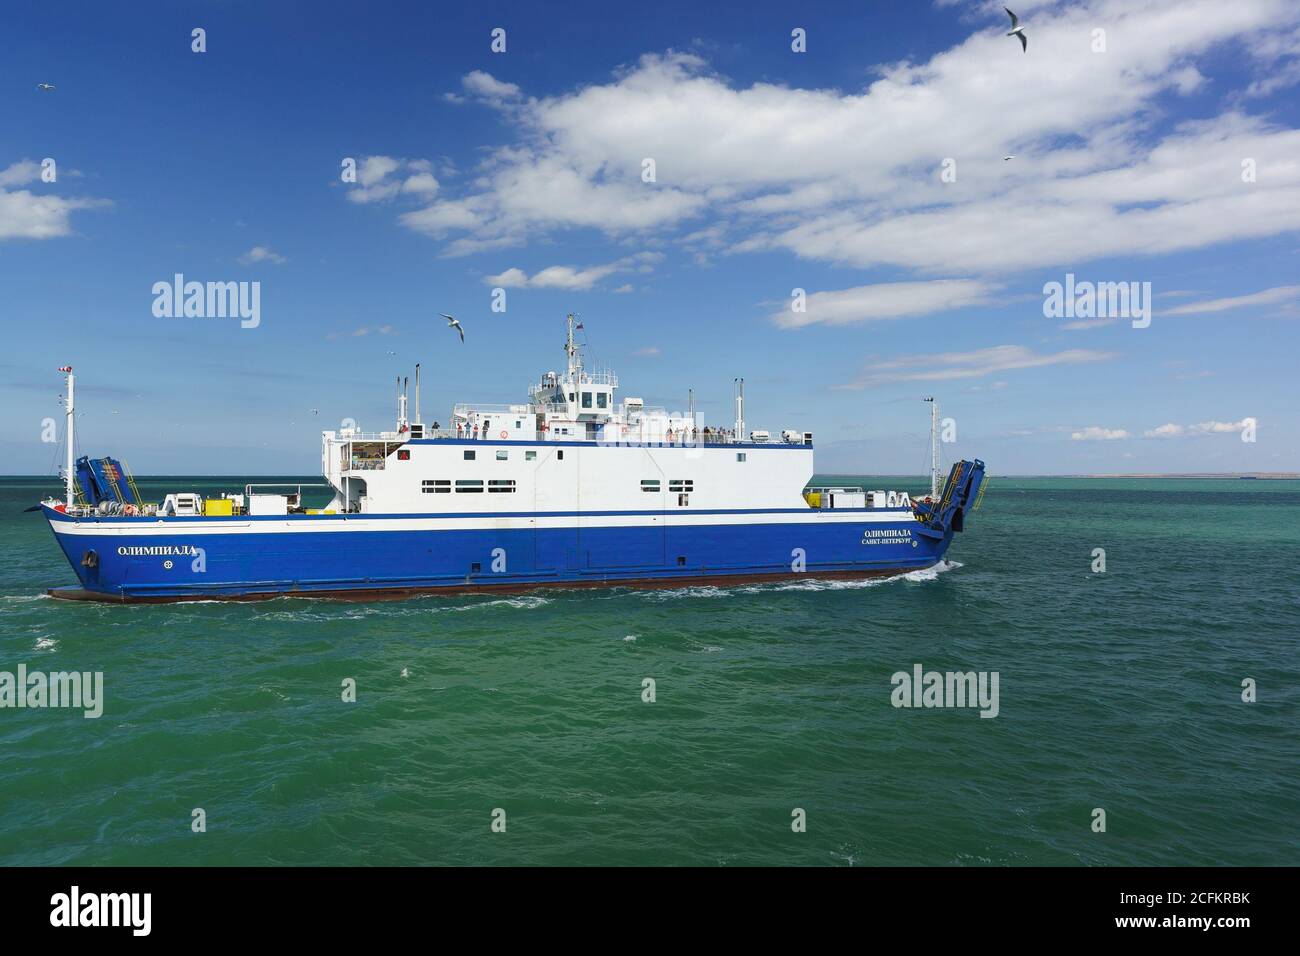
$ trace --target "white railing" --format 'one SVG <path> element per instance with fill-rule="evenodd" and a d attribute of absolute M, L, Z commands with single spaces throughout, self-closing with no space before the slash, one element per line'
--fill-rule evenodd
<path fill-rule="evenodd" d="M 521 403 L 509 404 L 495 404 L 457 403 L 453 409 L 453 414 L 463 416 L 472 413 L 492 415 L 513 415 L 518 416 L 531 414 L 531 410 L 525 405 Z"/>
<path fill-rule="evenodd" d="M 355 432 L 350 434 L 336 433 L 335 442 L 362 441 L 386 441 L 392 443 L 399 443 L 408 439 L 410 434 L 404 433 L 400 435 L 395 431 L 389 432 Z"/>

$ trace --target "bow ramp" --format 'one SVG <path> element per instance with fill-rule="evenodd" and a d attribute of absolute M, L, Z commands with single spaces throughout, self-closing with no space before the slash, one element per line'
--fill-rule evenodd
<path fill-rule="evenodd" d="M 921 522 L 921 527 L 916 529 L 917 533 L 930 538 L 941 539 L 955 532 L 963 531 L 965 516 L 978 507 L 985 484 L 985 466 L 983 460 L 960 460 L 953 465 L 937 504 L 917 506 L 917 516 Z"/>

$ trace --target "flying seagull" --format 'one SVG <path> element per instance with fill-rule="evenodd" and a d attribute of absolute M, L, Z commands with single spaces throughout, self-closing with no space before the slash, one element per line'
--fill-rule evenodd
<path fill-rule="evenodd" d="M 454 328 L 459 332 L 462 343 L 464 342 L 465 338 L 464 330 L 460 322 L 450 315 L 444 313 L 440 313 L 443 317 L 447 319 L 449 328 Z"/>
<path fill-rule="evenodd" d="M 1008 154 L 1003 157 L 1003 161 L 1009 161 L 1015 158 L 1014 154 Z"/>
<path fill-rule="evenodd" d="M 1024 28 L 1019 26 L 1017 16 L 1008 8 L 1004 7 L 1011 20 L 1011 31 L 1005 35 L 1010 36 L 1017 36 L 1021 42 L 1023 51 L 1027 53 L 1027 39 Z"/>
<path fill-rule="evenodd" d="M 45 91 L 53 91 L 57 88 L 54 85 L 46 83 L 41 83 L 36 87 L 40 90 Z"/>

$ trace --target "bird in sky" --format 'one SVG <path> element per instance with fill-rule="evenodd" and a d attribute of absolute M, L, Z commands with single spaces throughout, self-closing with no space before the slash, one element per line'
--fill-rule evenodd
<path fill-rule="evenodd" d="M 1008 154 L 1003 157 L 1003 161 L 1009 161 L 1015 158 L 1014 154 Z"/>
<path fill-rule="evenodd" d="M 48 83 L 41 83 L 37 85 L 37 90 L 48 91 L 53 91 L 57 88 L 53 85 Z"/>
<path fill-rule="evenodd" d="M 460 322 L 452 316 L 444 313 L 440 313 L 448 322 L 448 327 L 456 329 L 459 333 L 462 344 L 465 340 L 465 335 L 464 330 Z"/>
<path fill-rule="evenodd" d="M 1011 20 L 1011 31 L 1006 34 L 1008 36 L 1014 36 L 1018 37 L 1022 45 L 1022 50 L 1027 53 L 1027 39 L 1024 28 L 1019 26 L 1018 17 L 1008 8 L 1004 7 Z"/>

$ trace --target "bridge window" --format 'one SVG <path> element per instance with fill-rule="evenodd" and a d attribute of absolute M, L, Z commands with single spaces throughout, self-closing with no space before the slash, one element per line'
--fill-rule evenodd
<path fill-rule="evenodd" d="M 423 493 L 449 493 L 451 489 L 449 480 L 423 480 L 421 489 Z"/>
<path fill-rule="evenodd" d="M 483 480 L 478 480 L 462 479 L 455 482 L 455 489 L 457 493 L 483 493 Z"/>
<path fill-rule="evenodd" d="M 516 481 L 507 479 L 494 479 L 488 481 L 488 493 L 514 493 L 516 489 Z"/>
<path fill-rule="evenodd" d="M 602 391 L 596 394 L 597 400 L 597 407 L 603 409 L 608 407 L 608 394 Z"/>
<path fill-rule="evenodd" d="M 640 487 L 643 492 L 656 493 L 660 491 L 660 481 L 656 479 L 643 479 L 640 483 Z"/>
<path fill-rule="evenodd" d="M 585 409 L 590 409 L 592 406 L 592 393 L 588 391 L 584 391 L 582 394 L 582 398 L 581 407 Z"/>

